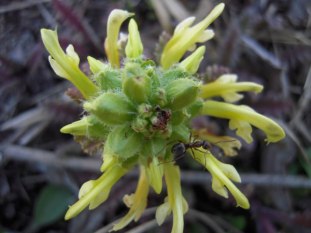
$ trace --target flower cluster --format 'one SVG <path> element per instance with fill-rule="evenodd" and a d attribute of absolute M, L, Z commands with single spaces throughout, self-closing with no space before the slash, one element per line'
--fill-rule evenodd
<path fill-rule="evenodd" d="M 205 53 L 205 45 L 196 48 L 196 44 L 205 42 L 213 37 L 214 32 L 207 27 L 223 12 L 224 4 L 218 4 L 207 17 L 193 26 L 195 18 L 191 17 L 184 20 L 176 28 L 171 38 L 164 47 L 159 65 L 143 56 L 143 47 L 136 22 L 131 18 L 128 28 L 128 35 L 124 58 L 120 59 L 119 35 L 121 24 L 134 14 L 121 10 L 113 10 L 109 16 L 105 46 L 108 62 L 104 62 L 88 56 L 89 67 L 92 74 L 88 78 L 79 68 L 79 58 L 72 45 L 68 46 L 65 53 L 61 48 L 56 31 L 42 29 L 41 33 L 44 45 L 50 54 L 49 61 L 56 74 L 72 82 L 84 97 L 83 107 L 85 114 L 83 118 L 62 128 L 61 132 L 104 142 L 103 155 L 102 174 L 98 179 L 89 181 L 83 184 L 79 193 L 79 200 L 69 208 L 65 217 L 67 220 L 74 217 L 87 207 L 92 210 L 106 201 L 114 184 L 135 166 L 139 165 L 140 175 L 135 194 L 125 195 L 124 202 L 129 209 L 128 213 L 112 228 L 116 231 L 123 228 L 131 222 L 139 219 L 147 205 L 147 198 L 150 186 L 157 194 L 161 193 L 163 179 L 167 187 L 167 196 L 156 212 L 156 219 L 160 226 L 168 215 L 173 214 L 173 225 L 172 232 L 182 232 L 184 227 L 183 215 L 188 211 L 188 205 L 182 194 L 179 168 L 174 162 L 174 153 L 169 142 L 189 144 L 190 135 L 194 135 L 201 140 L 217 144 L 225 154 L 232 157 L 241 146 L 240 141 L 231 137 L 213 135 L 205 130 L 192 130 L 189 124 L 193 118 L 200 115 L 229 119 L 229 127 L 248 143 L 252 142 L 252 125 L 264 131 L 267 137 L 267 142 L 276 142 L 284 138 L 285 134 L 281 127 L 270 119 L 256 112 L 248 106 L 241 106 L 232 104 L 243 97 L 240 92 L 248 91 L 257 93 L 262 91 L 263 86 L 249 82 L 237 82 L 237 75 L 225 74 L 212 83 L 204 84 L 198 79 L 196 73 Z M 217 160 L 207 148 L 194 148 L 190 154 L 193 158 L 204 166 L 212 174 L 212 189 L 221 196 L 228 198 L 228 191 L 232 194 L 239 206 L 246 209 L 250 207 L 248 200 L 236 187 L 233 182 L 241 182 L 240 176 L 232 165 L 225 164 Z M 221 97 L 225 102 L 212 100 L 213 97 Z M 190 50 L 194 51 L 188 57 L 184 58 L 185 53 Z"/>

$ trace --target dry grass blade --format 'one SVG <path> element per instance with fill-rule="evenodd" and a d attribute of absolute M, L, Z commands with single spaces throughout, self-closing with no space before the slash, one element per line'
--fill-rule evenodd
<path fill-rule="evenodd" d="M 282 68 L 282 64 L 280 60 L 270 52 L 261 46 L 258 42 L 251 38 L 245 35 L 244 34 L 241 38 L 241 39 L 245 46 L 246 46 L 250 49 L 257 55 L 264 60 L 268 62 L 274 67 L 278 69 L 280 69 Z"/>
<path fill-rule="evenodd" d="M 38 108 L 40 107 L 36 108 L 26 111 L 10 120 L 6 121 L 5 123 L 1 125 L 0 130 L 4 130 L 20 128 L 24 128 L 28 127 L 33 124 L 41 122 L 48 122 L 51 116 L 44 108 Z"/>
<path fill-rule="evenodd" d="M 296 112 L 290 123 L 291 126 L 295 126 L 304 136 L 306 140 L 307 139 L 311 144 L 311 135 L 304 123 L 301 119 L 304 112 L 310 108 L 311 92 L 311 66 L 310 66 L 305 83 L 303 92 L 298 102 L 298 107 Z"/>
<path fill-rule="evenodd" d="M 32 0 L 30 1 L 26 1 L 14 2 L 6 6 L 1 6 L 0 9 L 0 14 L 3 13 L 19 10 L 30 7 L 35 5 L 44 3 L 52 1 L 50 0 Z"/>
<path fill-rule="evenodd" d="M 102 46 L 101 45 L 100 40 L 94 31 L 91 27 L 85 20 L 81 18 L 68 6 L 63 2 L 59 0 L 53 0 L 53 5 L 55 9 L 59 11 L 65 20 L 67 20 L 77 31 L 81 32 L 84 37 L 91 42 L 92 45 L 99 51 L 103 50 Z"/>
<path fill-rule="evenodd" d="M 12 159 L 18 161 L 20 161 L 32 163 L 37 162 L 52 166 L 58 167 L 62 167 L 75 170 L 82 171 L 92 171 L 97 172 L 100 170 L 101 160 L 97 159 L 93 159 L 87 158 L 89 159 L 75 158 L 64 158 L 57 156 L 51 152 L 38 149 L 13 145 L 1 145 L 1 154 L 5 157 L 3 158 Z"/>
<path fill-rule="evenodd" d="M 179 1 L 175 0 L 161 0 L 166 6 L 166 7 L 171 15 L 176 19 L 179 21 L 181 21 L 186 18 L 190 16 L 190 12 L 187 11 L 187 10 Z"/>
<path fill-rule="evenodd" d="M 172 30 L 172 26 L 170 20 L 170 16 L 162 1 L 156 0 L 151 0 L 151 3 L 154 9 L 158 19 L 163 29 L 167 31 L 171 31 Z"/>
<path fill-rule="evenodd" d="M 192 217 L 196 218 L 196 219 L 201 221 L 207 226 L 213 230 L 213 232 L 218 233 L 225 233 L 224 229 L 220 226 L 218 224 L 214 219 L 207 214 L 193 209 L 189 209 L 189 210 L 188 214 Z"/>
<path fill-rule="evenodd" d="M 141 224 L 138 226 L 132 229 L 133 230 L 126 231 L 126 233 L 140 233 L 147 232 L 153 228 L 157 227 L 158 225 L 156 220 L 154 219 L 155 220 L 151 220 L 142 224 Z"/>
<path fill-rule="evenodd" d="M 122 218 L 118 219 L 112 222 L 96 231 L 95 233 L 106 233 L 110 231 L 108 230 L 111 230 L 114 224 L 121 220 L 121 219 Z M 153 208 L 149 208 L 145 210 L 142 216 L 142 217 L 146 217 L 152 214 L 153 215 L 154 215 L 156 211 L 156 207 L 151 207 Z M 150 223 L 150 224 L 144 227 L 149 227 L 153 228 L 154 226 L 154 225 Z M 153 221 L 149 221 L 151 222 L 155 221 L 154 219 Z M 146 229 L 144 228 L 144 230 L 148 230 Z M 132 231 L 128 231 L 126 232 L 130 232 Z M 136 229 L 137 231 L 137 228 L 135 228 Z M 134 232 L 137 233 L 136 231 Z M 140 230 L 139 232 L 141 232 Z"/>

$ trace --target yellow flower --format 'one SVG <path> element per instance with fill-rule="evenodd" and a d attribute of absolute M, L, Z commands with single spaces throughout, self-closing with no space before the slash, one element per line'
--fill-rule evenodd
<path fill-rule="evenodd" d="M 188 73 L 192 74 L 196 73 L 202 60 L 203 60 L 205 51 L 206 50 L 205 46 L 200 46 L 199 48 L 195 50 L 192 54 L 182 61 L 179 65 L 185 69 Z"/>
<path fill-rule="evenodd" d="M 163 170 L 163 166 L 160 162 L 157 157 L 153 157 L 152 161 L 149 165 L 146 170 L 148 177 L 150 185 L 154 190 L 157 194 L 160 194 L 162 190 L 162 184 Z"/>
<path fill-rule="evenodd" d="M 232 182 L 232 181 L 240 183 L 241 181 L 240 177 L 238 173 L 235 168 L 231 165 L 225 164 L 217 160 L 210 152 L 206 151 L 207 152 L 202 152 L 198 150 L 194 150 L 194 154 L 192 154 L 193 158 L 203 165 L 210 172 L 212 176 L 212 189 L 218 194 L 228 199 L 228 190 L 229 190 L 237 202 L 237 206 L 239 206 L 245 209 L 250 208 L 249 202 L 245 195 L 239 191 L 236 186 Z"/>
<path fill-rule="evenodd" d="M 213 145 L 211 146 L 216 146 L 222 149 L 225 155 L 228 156 L 233 156 L 237 155 L 237 151 L 236 150 L 241 148 L 241 143 L 238 139 L 228 136 L 218 136 L 210 133 L 206 130 L 204 129 L 200 129 L 202 130 L 193 130 L 192 133 L 195 138 L 200 138 L 198 139 L 204 140 L 211 143 Z"/>
<path fill-rule="evenodd" d="M 237 83 L 237 76 L 230 74 L 224 75 L 214 82 L 203 85 L 195 74 L 204 56 L 205 45 L 196 49 L 196 44 L 204 42 L 213 37 L 213 31 L 207 28 L 223 11 L 225 4 L 221 3 L 215 7 L 205 19 L 193 26 L 194 17 L 186 19 L 177 26 L 172 37 L 165 46 L 161 58 L 161 66 L 143 56 L 143 47 L 137 25 L 134 19 L 130 20 L 128 29 L 129 33 L 125 51 L 126 59 L 120 59 L 118 41 L 121 24 L 134 14 L 121 10 L 113 10 L 108 18 L 107 35 L 105 46 L 108 62 L 103 62 L 89 56 L 88 60 L 91 72 L 90 79 L 79 70 L 79 58 L 70 44 L 65 53 L 60 47 L 56 32 L 50 30 L 42 29 L 41 33 L 44 44 L 51 55 L 49 59 L 52 67 L 58 75 L 69 80 L 79 89 L 86 99 L 82 105 L 84 112 L 83 118 L 62 128 L 61 132 L 70 134 L 103 143 L 103 163 L 101 167 L 102 174 L 98 179 L 85 182 L 80 189 L 78 201 L 70 207 L 65 216 L 66 220 L 74 217 L 86 208 L 93 209 L 107 200 L 114 184 L 131 169 L 137 165 L 140 167 L 140 177 L 134 194 L 126 195 L 123 200 L 129 209 L 128 213 L 112 228 L 116 231 L 122 229 L 132 221 L 138 221 L 147 206 L 147 198 L 150 187 L 158 194 L 162 192 L 163 176 L 167 189 L 167 196 L 156 212 L 156 220 L 160 226 L 168 216 L 173 213 L 173 222 L 172 233 L 182 233 L 184 228 L 184 215 L 188 210 L 188 205 L 182 194 L 180 169 L 173 161 L 178 147 L 182 155 L 191 148 L 193 158 L 203 165 L 212 174 L 212 190 L 227 199 L 229 190 L 239 206 L 246 209 L 250 207 L 247 199 L 232 182 L 241 182 L 240 176 L 233 166 L 220 162 L 212 155 L 207 146 L 203 149 L 196 146 L 208 142 L 221 148 L 227 156 L 233 156 L 241 146 L 241 142 L 233 137 L 212 135 L 203 130 L 194 130 L 189 126 L 192 119 L 201 114 L 230 120 L 229 127 L 237 130 L 237 134 L 248 142 L 252 141 L 252 125 L 261 129 L 266 133 L 268 142 L 276 142 L 285 137 L 283 129 L 272 120 L 257 113 L 247 106 L 240 106 L 206 99 L 214 97 L 221 97 L 228 102 L 234 102 L 243 97 L 239 92 L 246 91 L 260 92 L 263 87 L 257 84 L 246 82 Z M 202 141 L 188 140 L 191 134 L 199 137 Z M 194 52 L 181 61 L 187 50 Z M 171 141 L 176 145 L 170 146 Z"/>
<path fill-rule="evenodd" d="M 136 58 L 142 55 L 143 51 L 143 46 L 141 41 L 140 36 L 137 25 L 135 21 L 136 20 L 131 19 L 129 23 L 129 29 L 128 27 L 129 33 L 128 42 L 126 46 L 125 51 L 127 58 Z"/>
<path fill-rule="evenodd" d="M 108 57 L 108 59 L 111 65 L 116 67 L 120 67 L 119 53 L 118 42 L 118 38 L 121 25 L 126 19 L 134 15 L 134 14 L 127 11 L 116 9 L 111 12 L 108 18 L 107 31 L 107 37 L 105 41 L 105 50 Z"/>
<path fill-rule="evenodd" d="M 57 75 L 63 78 L 67 79 L 74 84 L 86 99 L 88 99 L 94 95 L 97 91 L 97 88 L 92 82 L 79 68 L 79 62 L 80 60 L 72 45 L 68 46 L 65 54 L 61 47 L 58 40 L 57 32 L 51 30 L 45 29 L 41 29 L 41 36 L 44 44 L 51 56 L 49 56 L 49 61 L 53 69 Z"/>
<path fill-rule="evenodd" d="M 111 167 L 96 180 L 91 180 L 83 184 L 80 190 L 79 195 L 79 200 L 74 205 L 70 206 L 65 216 L 66 220 L 70 219 L 76 216 L 88 206 L 89 206 L 89 209 L 93 209 L 103 203 L 108 198 L 110 191 L 112 187 L 122 176 L 126 174 L 128 170 L 123 168 L 117 164 L 111 164 Z"/>
<path fill-rule="evenodd" d="M 182 195 L 180 181 L 180 171 L 178 167 L 170 163 L 166 163 L 164 166 L 165 182 L 166 180 L 167 190 L 168 196 L 164 204 L 160 205 L 157 209 L 156 214 L 156 219 L 159 225 L 160 225 L 164 222 L 165 218 L 173 211 L 173 224 L 172 233 L 182 233 L 184 226 L 184 221 L 183 216 L 188 210 L 188 205 Z"/>
<path fill-rule="evenodd" d="M 137 188 L 135 194 L 125 196 L 124 199 L 125 204 L 130 208 L 129 212 L 116 224 L 114 226 L 112 230 L 115 231 L 122 229 L 129 224 L 132 220 L 137 221 L 138 221 L 145 209 L 147 204 L 147 198 L 149 190 L 149 184 L 145 169 L 143 166 L 140 166 L 141 172 Z"/>
<path fill-rule="evenodd" d="M 180 60 L 186 51 L 193 49 L 196 43 L 201 43 L 205 42 L 210 39 L 214 36 L 214 31 L 205 29 L 221 14 L 225 6 L 222 2 L 215 7 L 207 17 L 197 24 L 191 27 L 195 19 L 194 17 L 190 17 L 184 20 L 180 23 L 176 27 L 173 35 L 164 48 L 161 58 L 161 64 L 164 69 L 166 69 L 170 67 L 174 64 L 180 61 Z"/>
<path fill-rule="evenodd" d="M 263 86 L 252 82 L 236 82 L 237 80 L 237 75 L 231 74 L 227 74 L 220 76 L 216 81 L 201 86 L 200 91 L 201 89 L 200 96 L 203 98 L 210 98 L 216 96 L 220 96 L 227 102 L 235 102 L 243 98 L 243 95 L 237 93 L 237 92 L 246 91 L 250 91 L 258 93 L 262 91 L 263 90 Z"/>
<path fill-rule="evenodd" d="M 228 119 L 230 120 L 229 125 L 230 129 L 237 129 L 237 134 L 244 139 L 247 143 L 251 143 L 253 139 L 252 140 L 251 134 L 252 130 L 251 125 L 252 125 L 264 131 L 267 137 L 265 140 L 269 143 L 272 142 L 276 142 L 284 138 L 285 134 L 282 128 L 276 123 L 270 119 L 256 112 L 248 106 L 239 106 L 227 103 L 220 102 L 211 100 L 204 101 L 203 107 L 201 113 L 204 114 L 215 117 Z"/>

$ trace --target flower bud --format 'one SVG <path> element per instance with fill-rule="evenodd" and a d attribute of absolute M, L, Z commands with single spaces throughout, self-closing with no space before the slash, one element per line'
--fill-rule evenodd
<path fill-rule="evenodd" d="M 161 157 L 162 155 L 161 153 L 165 154 L 165 150 L 167 146 L 167 139 L 166 139 L 159 137 L 153 137 L 152 140 L 146 140 L 146 141 L 142 146 L 142 154 L 147 155 L 145 156 Z"/>
<path fill-rule="evenodd" d="M 153 94 L 152 98 L 152 102 L 155 104 L 157 104 L 162 107 L 166 105 L 167 103 L 166 93 L 164 89 L 160 88 L 157 88 Z"/>
<path fill-rule="evenodd" d="M 140 152 L 142 145 L 142 134 L 137 133 L 127 126 L 121 126 L 119 127 L 115 127 L 113 131 L 109 134 L 107 139 L 105 145 L 104 153 L 113 154 L 119 159 L 123 160 L 123 161 L 128 159 L 134 156 L 138 153 Z"/>
<path fill-rule="evenodd" d="M 125 69 L 125 71 L 122 84 L 123 92 L 127 95 L 129 99 L 136 103 L 142 103 L 147 102 L 149 96 L 151 91 L 151 82 L 150 78 L 146 75 L 139 65 L 134 63 L 130 63 Z"/>
<path fill-rule="evenodd" d="M 137 118 L 132 122 L 131 127 L 135 132 L 140 132 L 142 133 L 147 131 L 147 129 L 148 121 L 144 119 L 138 118 Z"/>
<path fill-rule="evenodd" d="M 180 66 L 184 68 L 188 73 L 192 74 L 196 73 L 202 60 L 203 60 L 205 51 L 205 46 L 202 46 L 197 49 L 193 53 L 180 63 Z"/>
<path fill-rule="evenodd" d="M 178 125 L 182 123 L 186 118 L 186 115 L 184 110 L 177 110 L 179 111 L 174 111 L 172 114 L 172 116 L 171 121 L 173 125 Z"/>
<path fill-rule="evenodd" d="M 191 104 L 191 105 L 187 107 L 187 111 L 190 115 L 189 117 L 193 118 L 194 117 L 200 114 L 201 110 L 203 106 L 203 100 L 199 98 L 200 99 L 198 99 Z"/>
<path fill-rule="evenodd" d="M 121 25 L 127 18 L 135 14 L 123 10 L 115 9 L 110 14 L 108 19 L 107 32 L 107 37 L 105 41 L 105 49 L 109 62 L 115 67 L 120 67 L 119 55 L 118 46 L 118 38 Z"/>
<path fill-rule="evenodd" d="M 120 89 L 121 87 L 121 79 L 119 73 L 115 70 L 110 67 L 107 66 L 105 70 L 103 70 L 95 75 L 94 74 L 94 78 L 96 82 L 100 88 L 100 90 L 104 90 L 105 91 L 109 90 Z"/>
<path fill-rule="evenodd" d="M 105 70 L 108 65 L 99 60 L 96 59 L 90 56 L 87 57 L 87 58 L 91 72 L 94 74 L 95 74 L 101 71 L 101 70 Z"/>
<path fill-rule="evenodd" d="M 147 104 L 142 104 L 138 106 L 138 115 L 144 118 L 150 117 L 153 113 L 153 110 L 151 105 Z"/>
<path fill-rule="evenodd" d="M 199 87 L 198 89 L 198 84 L 194 81 L 190 79 L 184 78 L 180 79 L 178 79 L 171 82 L 167 85 L 166 90 L 168 99 L 170 103 L 169 102 L 169 107 L 173 110 L 178 110 L 187 106 L 193 103 L 196 99 L 198 95 Z"/>
<path fill-rule="evenodd" d="M 129 35 L 127 44 L 125 49 L 126 55 L 129 58 L 135 58 L 140 57 L 143 51 L 143 46 L 141 41 L 140 36 L 137 25 L 135 21 L 136 20 L 131 19 L 129 23 Z"/>
<path fill-rule="evenodd" d="M 67 125 L 63 127 L 59 130 L 63 133 L 70 134 L 78 136 L 86 136 L 90 138 L 106 138 L 107 134 L 109 133 L 109 129 L 100 122 L 95 116 L 91 115 L 84 117 L 80 120 Z"/>
<path fill-rule="evenodd" d="M 99 96 L 93 100 L 85 103 L 84 106 L 85 110 L 93 114 L 102 122 L 108 125 L 115 125 L 122 124 L 129 121 L 133 118 L 134 114 L 133 113 L 133 109 L 129 103 L 128 103 L 124 97 L 115 93 L 104 93 Z"/>
<path fill-rule="evenodd" d="M 188 141 L 189 139 L 190 132 L 189 128 L 185 125 L 183 124 L 179 124 L 181 125 L 178 125 L 174 127 L 173 128 L 172 138 L 176 139 L 176 141 Z"/>

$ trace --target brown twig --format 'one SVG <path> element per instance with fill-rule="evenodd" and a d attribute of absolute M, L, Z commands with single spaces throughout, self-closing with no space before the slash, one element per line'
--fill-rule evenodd
<path fill-rule="evenodd" d="M 57 166 L 71 169 L 76 170 L 83 170 L 87 171 L 98 172 L 102 161 L 100 160 L 88 158 L 65 158 L 55 155 L 54 153 L 42 150 L 19 146 L 13 145 L 2 145 L 1 152 L 3 157 L 7 159 L 20 161 L 27 162 L 37 162 L 42 163 L 53 166 Z M 311 180 L 307 178 L 301 176 L 285 175 L 263 174 L 241 174 L 242 184 L 250 184 L 256 186 L 275 187 L 298 188 L 302 188 L 311 189 Z M 186 183 L 195 184 L 205 184 L 211 181 L 211 176 L 207 172 L 189 171 L 182 171 L 182 182 Z M 128 175 L 130 178 L 139 176 L 136 172 L 130 172 Z"/>
<path fill-rule="evenodd" d="M 67 168 L 75 170 L 81 170 L 97 172 L 100 170 L 101 160 L 92 159 L 88 158 L 89 159 L 77 158 L 64 158 L 57 155 L 51 152 L 32 148 L 13 145 L 7 145 L 5 146 L 1 146 L 1 152 L 4 157 L 8 159 L 31 163 L 36 162 L 41 163 L 52 166 L 61 167 Z"/>
<path fill-rule="evenodd" d="M 302 188 L 311 189 L 311 180 L 308 179 L 301 176 L 285 175 L 263 174 L 254 174 L 248 173 L 250 174 L 240 174 L 242 182 L 242 184 L 250 184 L 255 186 L 274 187 L 298 188 Z M 211 181 L 211 176 L 207 173 L 191 171 L 183 171 L 181 177 L 182 181 L 185 183 L 198 184 L 202 184 Z"/>

